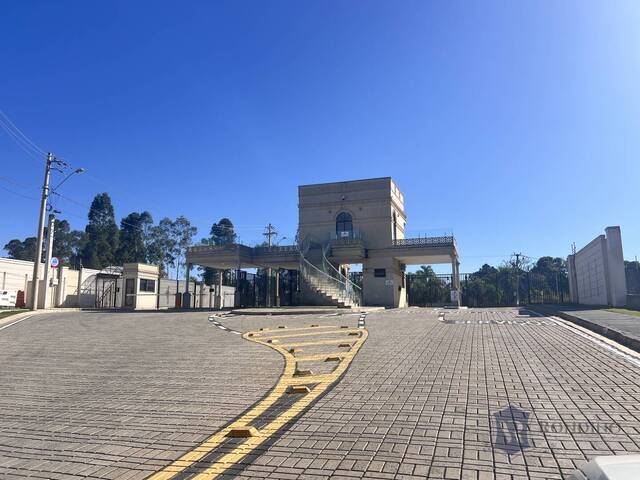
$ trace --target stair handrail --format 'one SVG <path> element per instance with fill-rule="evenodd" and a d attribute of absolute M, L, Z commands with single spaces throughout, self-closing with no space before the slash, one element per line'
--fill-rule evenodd
<path fill-rule="evenodd" d="M 344 297 L 355 304 L 353 296 L 348 294 L 345 283 L 329 274 L 305 258 L 301 250 L 300 255 L 300 268 L 303 278 L 307 278 L 312 282 L 316 283 L 318 287 L 330 287 L 338 291 L 342 297 Z"/>
<path fill-rule="evenodd" d="M 346 295 L 351 299 L 359 306 L 362 304 L 362 289 L 352 281 L 345 275 L 340 272 L 327 258 L 327 252 L 331 249 L 331 244 L 328 242 L 322 250 L 323 262 L 323 268 L 330 271 L 326 272 L 326 273 L 332 276 L 336 274 L 341 284 L 344 284 Z"/>

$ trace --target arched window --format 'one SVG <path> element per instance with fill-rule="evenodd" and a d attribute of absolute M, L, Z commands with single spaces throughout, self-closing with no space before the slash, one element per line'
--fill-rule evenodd
<path fill-rule="evenodd" d="M 353 226 L 352 217 L 349 213 L 345 212 L 341 212 L 336 219 L 336 234 L 338 238 L 343 237 L 353 237 Z"/>

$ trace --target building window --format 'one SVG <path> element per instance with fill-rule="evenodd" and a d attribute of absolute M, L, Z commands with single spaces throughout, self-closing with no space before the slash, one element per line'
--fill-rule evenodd
<path fill-rule="evenodd" d="M 140 289 L 139 287 L 140 292 L 150 292 L 154 293 L 155 291 L 155 280 L 147 279 L 140 279 Z"/>
<path fill-rule="evenodd" d="M 397 239 L 397 218 L 395 210 L 393 213 L 393 229 L 392 236 L 394 243 Z"/>
<path fill-rule="evenodd" d="M 338 238 L 343 237 L 353 237 L 353 226 L 352 217 L 349 213 L 345 212 L 341 212 L 336 219 L 336 234 Z"/>
<path fill-rule="evenodd" d="M 377 277 L 382 278 L 386 277 L 386 269 L 382 268 L 378 268 L 374 269 L 374 277 Z"/>

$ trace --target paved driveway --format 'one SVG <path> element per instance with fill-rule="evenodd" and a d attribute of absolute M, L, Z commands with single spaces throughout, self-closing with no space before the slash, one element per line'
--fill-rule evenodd
<path fill-rule="evenodd" d="M 227 469 L 225 474 L 239 478 L 337 478 L 560 479 L 587 458 L 600 454 L 640 452 L 640 363 L 555 320 L 519 314 L 515 309 L 447 311 L 443 322 L 435 310 L 405 309 L 370 314 L 365 320 L 369 336 L 342 378 L 297 417 Z M 285 363 L 277 352 L 210 324 L 203 313 L 111 314 L 80 313 L 35 317 L 0 332 L 0 476 L 128 478 L 145 478 L 186 454 L 264 396 L 279 379 Z M 236 317 L 220 319 L 221 324 L 241 332 L 281 326 L 300 328 L 314 324 L 357 326 L 358 315 L 341 316 Z"/>

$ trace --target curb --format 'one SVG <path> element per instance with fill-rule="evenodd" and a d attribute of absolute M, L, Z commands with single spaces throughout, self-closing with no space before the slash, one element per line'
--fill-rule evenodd
<path fill-rule="evenodd" d="M 39 309 L 35 311 L 28 310 L 0 319 L 0 327 L 20 320 L 31 316 L 43 314 L 57 313 L 74 312 L 78 312 L 83 310 L 77 308 L 57 308 L 53 309 Z"/>
<path fill-rule="evenodd" d="M 640 353 L 640 339 L 623 332 L 619 330 L 604 326 L 599 324 L 570 314 L 562 311 L 536 306 L 526 306 L 527 309 L 546 315 L 551 314 L 590 330 L 618 343 L 635 351 Z"/>

